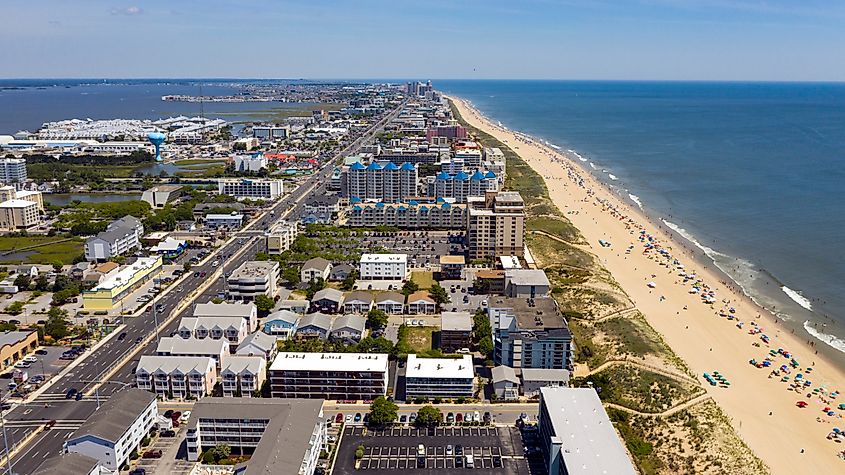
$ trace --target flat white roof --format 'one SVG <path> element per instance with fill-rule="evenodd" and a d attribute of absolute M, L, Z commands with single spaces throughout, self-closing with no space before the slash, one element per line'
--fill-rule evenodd
<path fill-rule="evenodd" d="M 407 263 L 407 254 L 362 254 L 360 262 L 372 262 L 379 263 L 377 262 L 388 263 Z"/>
<path fill-rule="evenodd" d="M 503 269 L 520 269 L 521 267 L 518 257 L 514 256 L 499 256 L 500 263 Z"/>
<path fill-rule="evenodd" d="M 632 475 L 637 474 L 595 390 L 590 388 L 541 388 L 541 397 L 554 429 L 554 437 L 563 445 L 560 455 L 568 473 L 574 475 L 594 475 L 598 474 L 619 475 Z"/>
<path fill-rule="evenodd" d="M 472 359 L 470 355 L 464 355 L 460 358 L 419 358 L 414 354 L 409 354 L 406 366 L 406 378 L 461 378 L 470 379 L 474 378 Z"/>
<path fill-rule="evenodd" d="M 314 353 L 282 352 L 277 355 L 269 370 L 314 371 L 365 371 L 388 372 L 388 355 L 379 353 L 372 354 L 366 353 Z"/>
<path fill-rule="evenodd" d="M 0 203 L 0 208 L 25 208 L 31 206 L 35 206 L 36 204 L 35 202 L 27 200 L 14 199 L 8 200 Z"/>
<path fill-rule="evenodd" d="M 128 282 L 133 277 L 138 273 L 152 268 L 160 261 L 160 257 L 140 257 L 132 264 L 124 267 L 115 274 L 94 288 L 93 291 L 100 290 L 109 290 L 124 284 Z"/>

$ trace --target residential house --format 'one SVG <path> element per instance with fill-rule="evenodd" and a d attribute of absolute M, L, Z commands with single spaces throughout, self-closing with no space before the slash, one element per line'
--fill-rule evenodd
<path fill-rule="evenodd" d="M 333 340 L 343 341 L 349 343 L 359 342 L 361 339 L 365 330 L 366 322 L 366 318 L 359 315 L 345 315 L 336 318 L 332 325 L 330 336 Z"/>
<path fill-rule="evenodd" d="M 329 276 L 329 280 L 332 281 L 341 282 L 347 279 L 348 276 L 352 274 L 355 270 L 353 266 L 344 263 L 332 267 Z"/>
<path fill-rule="evenodd" d="M 246 320 L 240 317 L 183 317 L 180 323 L 178 330 L 179 336 L 186 339 L 193 337 L 197 339 L 203 339 L 208 338 L 217 340 L 224 339 L 229 341 L 230 351 L 235 351 L 237 347 L 246 337 L 249 334 Z"/>
<path fill-rule="evenodd" d="M 520 381 L 513 368 L 503 365 L 494 367 L 491 371 L 492 377 L 493 392 L 499 400 L 513 400 L 519 398 L 519 393 Z"/>
<path fill-rule="evenodd" d="M 320 312 L 332 314 L 338 312 L 341 306 L 343 299 L 343 293 L 338 290 L 330 288 L 324 288 L 314 294 L 311 303 L 311 312 Z"/>
<path fill-rule="evenodd" d="M 224 302 L 219 304 L 210 302 L 203 304 L 196 304 L 194 308 L 193 316 L 198 317 L 240 317 L 246 320 L 248 332 L 254 332 L 258 327 L 257 307 L 251 302 L 240 302 L 228 303 Z"/>
<path fill-rule="evenodd" d="M 306 284 L 320 280 L 328 281 L 332 267 L 331 262 L 321 257 L 317 257 L 308 260 L 303 265 L 300 271 L 300 278 L 301 282 Z"/>
<path fill-rule="evenodd" d="M 244 356 L 260 356 L 268 361 L 272 361 L 278 350 L 276 337 L 267 334 L 261 331 L 258 331 L 248 336 L 237 348 L 235 355 Z"/>
<path fill-rule="evenodd" d="M 296 333 L 296 337 L 307 339 L 312 338 L 327 339 L 331 330 L 332 324 L 332 320 L 331 316 L 321 313 L 310 313 L 301 318 Z"/>
<path fill-rule="evenodd" d="M 375 307 L 389 315 L 394 315 L 403 314 L 405 305 L 404 306 L 405 297 L 401 293 L 395 292 L 384 292 L 378 294 L 375 299 Z"/>
<path fill-rule="evenodd" d="M 262 356 L 233 356 L 228 358 L 224 366 L 221 371 L 221 383 L 224 397 L 239 397 L 252 398 L 253 394 L 259 391 L 266 380 L 267 362 Z"/>
<path fill-rule="evenodd" d="M 521 370 L 522 376 L 522 381 L 523 395 L 531 397 L 539 396 L 541 388 L 548 387 L 569 387 L 570 371 L 566 369 L 551 369 L 529 368 L 525 368 Z"/>
<path fill-rule="evenodd" d="M 276 339 L 281 340 L 287 340 L 296 332 L 298 323 L 300 319 L 300 315 L 286 310 L 279 310 L 268 315 L 268 316 L 261 319 L 261 326 L 263 333 L 272 336 Z"/>
<path fill-rule="evenodd" d="M 345 313 L 366 314 L 373 308 L 373 297 L 371 293 L 364 291 L 354 291 L 345 296 L 343 303 L 343 309 Z"/>
<path fill-rule="evenodd" d="M 533 298 L 548 297 L 551 286 L 545 272 L 540 269 L 512 269 L 505 271 L 505 296 L 513 298 Z"/>
<path fill-rule="evenodd" d="M 407 299 L 407 309 L 406 313 L 414 315 L 415 314 L 428 314 L 428 315 L 436 313 L 436 303 L 427 291 L 418 291 L 409 295 Z"/>
<path fill-rule="evenodd" d="M 209 338 L 199 339 L 192 337 L 186 339 L 179 336 L 173 336 L 169 337 L 161 337 L 156 350 L 156 354 L 162 356 L 210 357 L 215 360 L 216 367 L 220 369 L 224 359 L 229 353 L 229 345 L 227 341 L 223 339 L 213 339 Z"/>

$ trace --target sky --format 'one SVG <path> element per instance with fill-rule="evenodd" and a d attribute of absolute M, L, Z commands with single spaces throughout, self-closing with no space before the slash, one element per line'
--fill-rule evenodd
<path fill-rule="evenodd" d="M 0 77 L 5 78 L 328 78 L 714 80 L 817 81 L 845 81 L 845 0 L 348 0 L 128 0 L 2 0 L 3 21 L 0 27 Z"/>

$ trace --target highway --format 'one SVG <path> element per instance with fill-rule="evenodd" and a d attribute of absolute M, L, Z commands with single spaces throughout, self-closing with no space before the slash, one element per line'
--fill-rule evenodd
<path fill-rule="evenodd" d="M 114 333 L 127 333 L 121 341 L 114 336 L 95 350 L 90 350 L 81 356 L 75 367 L 55 381 L 49 389 L 32 401 L 14 407 L 4 415 L 5 433 L 2 437 L 12 455 L 11 474 L 30 474 L 47 458 L 61 453 L 63 443 L 97 408 L 97 401 L 103 401 L 116 391 L 128 386 L 134 381 L 133 371 L 141 355 L 154 354 L 159 336 L 168 336 L 176 331 L 181 315 L 192 313 L 193 303 L 207 302 L 225 290 L 222 276 L 230 272 L 246 261 L 253 259 L 256 253 L 264 250 L 263 235 L 274 222 L 289 216 L 302 216 L 302 205 L 315 193 L 323 193 L 335 163 L 339 158 L 356 153 L 365 143 L 400 112 L 401 104 L 332 157 L 298 187 L 277 202 L 210 256 L 201 265 L 197 265 L 161 293 L 150 305 L 161 305 L 159 312 L 143 312 L 135 317 L 124 317 L 124 326 Z M 215 279 L 206 289 L 177 312 L 177 306 L 189 299 L 192 292 L 206 284 L 211 277 Z M 72 388 L 87 393 L 82 400 L 65 399 L 66 392 Z M 0 473 L 10 473 L 4 456 Z M 56 420 L 55 426 L 45 430 L 45 422 Z M 219 268 L 211 266 L 216 259 L 220 261 Z M 206 277 L 197 276 L 196 272 L 206 272 Z"/>

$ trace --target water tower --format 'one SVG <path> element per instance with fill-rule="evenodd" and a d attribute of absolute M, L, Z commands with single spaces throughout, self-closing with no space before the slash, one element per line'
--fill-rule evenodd
<path fill-rule="evenodd" d="M 162 161 L 160 149 L 161 144 L 166 140 L 166 135 L 162 133 L 158 132 L 153 132 L 148 134 L 148 140 L 154 145 L 155 149 L 155 159 L 158 163 Z"/>

